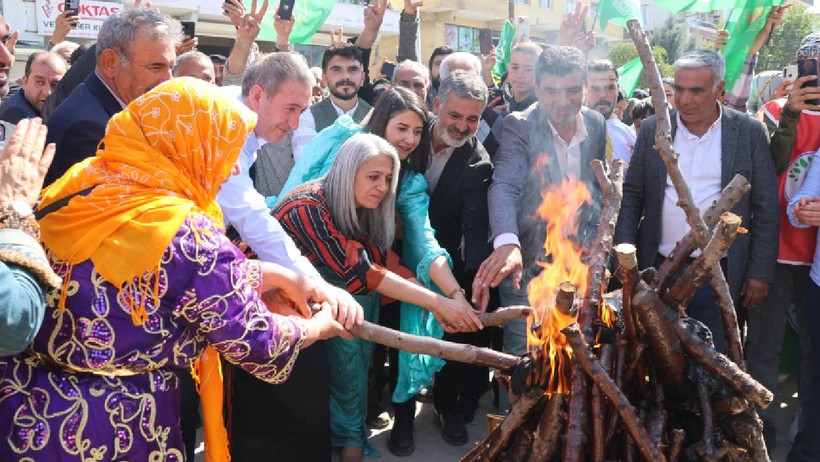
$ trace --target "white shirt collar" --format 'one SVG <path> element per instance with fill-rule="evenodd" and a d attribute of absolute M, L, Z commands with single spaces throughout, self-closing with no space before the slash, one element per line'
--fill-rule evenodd
<path fill-rule="evenodd" d="M 122 101 L 107 84 L 103 78 L 95 70 L 95 74 L 100 81 L 111 94 L 120 105 L 123 109 L 128 105 Z"/>

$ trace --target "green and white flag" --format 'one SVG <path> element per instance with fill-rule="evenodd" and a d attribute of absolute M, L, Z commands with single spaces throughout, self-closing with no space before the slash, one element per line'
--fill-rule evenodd
<path fill-rule="evenodd" d="M 622 90 L 626 93 L 627 97 L 631 98 L 643 73 L 643 65 L 639 56 L 617 69 L 619 77 L 619 84 Z"/>
<path fill-rule="evenodd" d="M 600 27 L 603 31 L 610 22 L 626 28 L 627 21 L 631 19 L 635 19 L 641 22 L 642 15 L 639 0 L 601 0 L 598 7 L 598 14 L 600 21 Z"/>
<path fill-rule="evenodd" d="M 295 19 L 295 23 L 291 33 L 289 42 L 296 44 L 310 44 L 313 36 L 316 32 L 326 20 L 332 11 L 335 4 L 335 0 L 296 0 L 293 9 L 293 15 Z M 276 31 L 273 26 L 274 17 L 278 8 L 278 2 L 270 1 L 270 5 L 262 23 L 260 33 L 257 40 L 266 41 L 275 41 L 277 37 Z M 251 0 L 243 0 L 246 8 L 250 8 Z"/>
<path fill-rule="evenodd" d="M 507 67 L 509 63 L 511 50 L 516 36 L 516 27 L 508 18 L 503 24 L 496 51 L 496 63 L 491 72 L 493 77 L 497 84 L 501 81 L 503 74 L 507 72 Z"/>

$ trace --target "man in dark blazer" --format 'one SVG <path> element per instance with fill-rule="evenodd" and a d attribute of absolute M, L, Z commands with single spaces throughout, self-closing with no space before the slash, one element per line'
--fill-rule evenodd
<path fill-rule="evenodd" d="M 87 77 L 53 112 L 47 122 L 49 130 L 47 141 L 56 143 L 57 151 L 45 179 L 46 186 L 59 178 L 74 164 L 94 155 L 103 136 L 109 119 L 136 98 L 158 84 L 170 79 L 175 57 L 175 44 L 181 40 L 181 30 L 178 22 L 166 15 L 147 8 L 133 8 L 123 10 L 109 17 L 101 26 L 96 47 L 97 62 L 95 72 Z"/>
<path fill-rule="evenodd" d="M 52 93 L 54 88 L 63 77 L 67 69 L 67 64 L 63 57 L 55 53 L 44 51 L 38 51 L 30 55 L 25 66 L 21 90 L 17 93 L 3 101 L 2 107 L 0 107 L 0 120 L 14 124 L 17 124 L 20 120 L 29 118 L 40 117 L 43 105 L 47 97 Z"/>
<path fill-rule="evenodd" d="M 675 64 L 675 99 L 677 110 L 671 112 L 673 146 L 680 155 L 679 162 L 692 191 L 696 204 L 703 212 L 736 174 L 744 175 L 752 185 L 751 191 L 743 196 L 732 212 L 742 217 L 742 225 L 749 233 L 738 234 L 723 263 L 733 299 L 740 302 L 743 307 L 752 309 L 763 300 L 773 279 L 777 253 L 779 211 L 775 171 L 765 129 L 762 124 L 744 114 L 722 106 L 717 99 L 723 88 L 724 65 L 722 56 L 711 50 L 697 50 L 680 57 Z M 643 121 L 623 187 L 623 199 L 614 239 L 614 243 L 632 243 L 636 245 L 639 268 L 658 266 L 688 229 L 681 210 L 675 206 L 677 198 L 661 158 L 653 148 L 657 121 L 653 117 Z M 689 315 L 705 323 L 712 331 L 717 349 L 727 351 L 723 327 L 711 287 L 707 285 L 698 290 L 688 308 Z"/>
<path fill-rule="evenodd" d="M 492 164 L 488 154 L 475 136 L 488 96 L 487 86 L 475 72 L 454 71 L 440 83 L 438 95 L 434 98 L 434 108 L 438 116 L 431 129 L 433 156 L 425 171 L 430 198 L 429 217 L 439 243 L 450 255 L 453 261 L 453 273 L 461 286 L 469 289 L 480 264 L 489 254 L 491 249 L 487 241 L 489 225 L 488 218 L 487 193 L 492 174 Z M 487 384 L 488 369 L 448 360 L 436 377 L 433 390 L 434 403 L 445 441 L 456 446 L 466 444 L 469 438 L 464 423 L 471 422 L 480 397 Z M 490 340 L 488 331 L 445 334 L 445 340 L 485 347 L 489 346 Z M 469 295 L 462 289 L 461 294 L 446 294 L 451 297 Z"/>
<path fill-rule="evenodd" d="M 560 187 L 564 179 L 575 179 L 585 183 L 592 196 L 590 205 L 581 207 L 577 219 L 579 230 L 574 239 L 583 244 L 595 235 L 599 214 L 598 200 L 600 191 L 589 163 L 595 159 L 604 160 L 606 143 L 605 121 L 600 114 L 583 106 L 586 80 L 586 64 L 583 54 L 574 47 L 546 47 L 536 61 L 536 92 L 538 102 L 522 112 L 513 112 L 504 119 L 502 143 L 494 159 L 495 168 L 489 192 L 490 239 L 495 250 L 482 264 L 475 279 L 473 291 L 480 293 L 480 287 L 498 287 L 502 306 L 528 304 L 527 283 L 543 269 L 539 262 L 545 263 L 544 248 L 547 222 L 538 218 L 537 208 L 542 202 L 541 191 L 549 187 Z M 515 321 L 504 326 L 504 350 L 514 354 L 522 354 L 526 349 L 526 322 Z M 506 397 L 503 393 L 500 397 L 502 410 L 506 407 Z"/>

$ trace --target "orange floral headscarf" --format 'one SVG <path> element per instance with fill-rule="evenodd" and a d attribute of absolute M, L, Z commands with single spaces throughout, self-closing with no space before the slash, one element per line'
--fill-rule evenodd
<path fill-rule="evenodd" d="M 95 156 L 74 166 L 62 177 L 44 191 L 40 208 L 46 207 L 58 200 L 92 187 L 90 195 L 73 197 L 67 205 L 45 216 L 40 222 L 43 243 L 56 257 L 71 265 L 90 259 L 101 276 L 118 287 L 149 270 L 157 268 L 161 257 L 187 216 L 196 212 L 204 212 L 222 227 L 222 215 L 215 198 L 222 184 L 228 178 L 248 135 L 256 124 L 256 115 L 238 101 L 223 95 L 215 85 L 185 76 L 165 82 L 134 101 L 109 121 L 106 134 Z"/>

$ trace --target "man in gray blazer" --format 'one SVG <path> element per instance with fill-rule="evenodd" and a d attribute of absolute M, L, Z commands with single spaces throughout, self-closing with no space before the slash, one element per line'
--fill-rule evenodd
<path fill-rule="evenodd" d="M 773 279 L 777 252 L 779 213 L 775 172 L 765 129 L 760 123 L 744 114 L 720 105 L 718 98 L 723 89 L 724 61 L 718 53 L 710 50 L 697 50 L 680 57 L 675 64 L 675 99 L 677 110 L 671 112 L 673 146 L 680 155 L 679 163 L 692 191 L 693 198 L 701 212 L 720 196 L 720 192 L 736 174 L 742 174 L 750 181 L 752 188 L 731 211 L 743 218 L 742 226 L 750 231 L 745 234 L 738 234 L 723 263 L 734 301 L 739 299 L 744 308 L 753 309 L 763 300 Z M 688 230 L 682 210 L 676 206 L 677 197 L 661 158 L 654 149 L 656 120 L 654 116 L 643 122 L 624 184 L 624 193 L 614 243 L 635 243 L 640 268 L 659 265 Z M 725 334 L 712 288 L 708 284 L 697 291 L 687 310 L 690 316 L 703 322 L 712 330 L 716 347 L 721 351 L 726 352 Z"/>
<path fill-rule="evenodd" d="M 575 48 L 557 46 L 544 49 L 536 62 L 536 92 L 539 102 L 522 112 L 513 112 L 504 119 L 502 142 L 494 161 L 495 169 L 488 196 L 492 244 L 495 250 L 482 264 L 475 279 L 473 294 L 481 294 L 481 287 L 498 287 L 502 306 L 527 304 L 527 283 L 543 269 L 536 263 L 546 261 L 543 249 L 546 233 L 546 223 L 536 218 L 542 190 L 552 185 L 559 186 L 565 178 L 575 178 L 585 183 L 593 196 L 589 204 L 581 209 L 577 239 L 581 244 L 593 237 L 598 220 L 600 191 L 589 163 L 594 159 L 604 160 L 606 140 L 605 120 L 598 112 L 583 107 L 586 78 L 586 64 L 583 54 Z M 507 323 L 504 329 L 504 350 L 514 354 L 523 353 L 526 347 L 525 321 Z"/>

